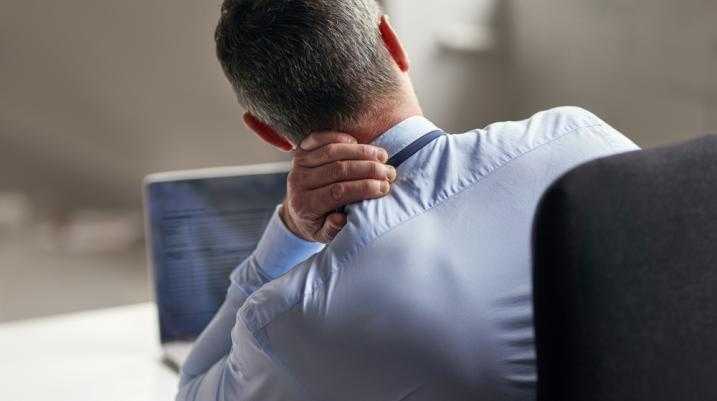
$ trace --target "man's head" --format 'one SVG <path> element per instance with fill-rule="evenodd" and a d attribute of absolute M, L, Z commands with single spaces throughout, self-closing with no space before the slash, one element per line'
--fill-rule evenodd
<path fill-rule="evenodd" d="M 245 117 L 246 124 L 264 139 L 276 146 L 286 149 L 300 142 L 312 132 L 331 130 L 345 130 L 368 118 L 380 108 L 400 100 L 404 90 L 408 63 L 401 44 L 385 18 L 381 17 L 380 9 L 375 0 L 224 0 L 221 18 L 216 30 L 217 56 L 240 101 L 249 111 Z"/>

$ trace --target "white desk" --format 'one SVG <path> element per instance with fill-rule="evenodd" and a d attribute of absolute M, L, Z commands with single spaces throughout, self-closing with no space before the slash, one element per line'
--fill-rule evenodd
<path fill-rule="evenodd" d="M 160 363 L 160 351 L 157 332 L 156 309 L 152 303 L 133 306 L 54 317 L 0 325 L 0 401 L 169 401 L 174 399 L 179 376 Z"/>

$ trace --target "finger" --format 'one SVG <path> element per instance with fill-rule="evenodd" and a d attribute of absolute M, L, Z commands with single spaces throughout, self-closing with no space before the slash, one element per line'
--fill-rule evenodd
<path fill-rule="evenodd" d="M 333 143 L 356 144 L 357 140 L 352 136 L 348 134 L 337 132 L 321 132 L 319 133 L 314 133 L 310 135 L 301 143 L 300 148 L 304 151 L 309 151 L 314 150 L 326 145 Z"/>
<path fill-rule="evenodd" d="M 315 189 L 339 182 L 344 181 L 354 181 L 368 179 L 381 180 L 394 182 L 397 176 L 396 168 L 376 161 L 361 161 L 351 160 L 349 161 L 339 161 L 315 168 L 305 170 L 301 185 L 307 189 Z"/>
<path fill-rule="evenodd" d="M 345 215 L 341 213 L 332 213 L 326 218 L 323 226 L 316 235 L 316 239 L 320 242 L 329 244 L 334 239 L 347 223 L 347 219 Z"/>
<path fill-rule="evenodd" d="M 390 185 L 388 181 L 367 179 L 368 180 L 361 180 L 335 183 L 309 192 L 307 194 L 312 205 L 311 209 L 317 211 L 321 214 L 328 213 L 346 205 L 365 200 L 374 199 L 382 197 L 389 193 L 390 189 Z"/>
<path fill-rule="evenodd" d="M 301 167 L 317 167 L 340 160 L 369 160 L 378 161 L 383 163 L 388 160 L 388 154 L 384 149 L 370 145 L 334 143 L 309 152 L 298 152 L 295 156 L 294 162 Z"/>

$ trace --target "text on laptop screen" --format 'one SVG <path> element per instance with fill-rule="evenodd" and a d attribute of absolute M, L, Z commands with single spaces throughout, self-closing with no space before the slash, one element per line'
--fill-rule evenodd
<path fill-rule="evenodd" d="M 151 183 L 147 189 L 147 204 L 148 208 L 157 303 L 159 310 L 161 342 L 190 341 L 196 338 L 208 324 L 223 302 L 229 285 L 229 275 L 255 248 L 275 208 L 284 198 L 286 190 L 286 173 L 207 178 Z"/>

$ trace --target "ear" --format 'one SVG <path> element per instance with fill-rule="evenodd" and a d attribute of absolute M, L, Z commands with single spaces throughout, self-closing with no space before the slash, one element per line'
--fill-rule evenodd
<path fill-rule="evenodd" d="M 246 126 L 263 140 L 273 146 L 283 151 L 289 152 L 294 150 L 295 146 L 293 143 L 283 136 L 270 126 L 261 121 L 252 114 L 248 112 L 243 115 L 243 120 Z"/>
<path fill-rule="evenodd" d="M 407 54 L 398 36 L 391 26 L 388 15 L 385 15 L 381 17 L 379 28 L 382 39 L 386 48 L 389 52 L 401 71 L 406 72 L 409 70 L 410 64 Z"/>

